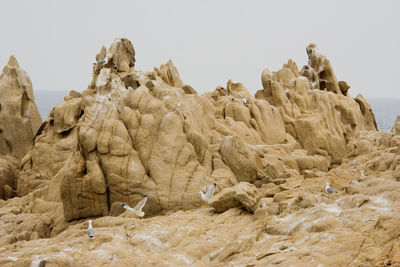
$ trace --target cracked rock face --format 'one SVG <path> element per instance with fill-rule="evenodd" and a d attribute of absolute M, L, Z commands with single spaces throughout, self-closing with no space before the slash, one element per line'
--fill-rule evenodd
<path fill-rule="evenodd" d="M 20 159 L 33 147 L 33 140 L 41 124 L 41 118 L 34 101 L 32 85 L 30 79 L 25 71 L 20 68 L 18 63 L 14 56 L 11 56 L 8 63 L 3 69 L 0 79 L 0 153 L 3 155 L 11 155 Z"/>
<path fill-rule="evenodd" d="M 296 164 L 302 161 L 296 157 L 287 157 L 292 163 L 287 172 L 284 165 L 276 163 L 264 150 L 270 145 L 286 144 L 289 153 L 297 148 L 305 149 L 308 154 L 322 157 L 329 163 L 339 163 L 346 153 L 347 141 L 366 129 L 373 118 L 363 115 L 357 102 L 339 92 L 321 91 L 310 88 L 310 81 L 300 74 L 295 63 L 290 60 L 280 71 L 269 74 L 263 71 L 264 96 L 260 93 L 254 98 L 242 84 L 229 81 L 223 94 L 205 94 L 201 96 L 186 91 L 175 66 L 170 61 L 153 72 L 144 72 L 134 69 L 134 48 L 128 40 L 117 38 L 106 53 L 104 47 L 98 55 L 99 59 L 106 55 L 108 60 L 104 65 L 93 65 L 93 80 L 87 89 L 80 94 L 73 94 L 54 108 L 36 141 L 35 146 L 23 160 L 21 177 L 18 183 L 18 192 L 20 196 L 40 189 L 46 199 L 63 203 L 64 215 L 67 220 L 107 215 L 114 202 L 125 202 L 132 206 L 147 194 L 148 202 L 144 209 L 146 214 L 150 215 L 172 210 L 196 208 L 202 204 L 198 196 L 198 189 L 221 178 L 221 190 L 242 181 L 261 184 L 292 172 L 298 175 L 299 167 L 307 170 L 307 164 Z M 327 67 L 325 57 L 315 53 L 309 53 L 311 68 L 321 70 Z"/>
<path fill-rule="evenodd" d="M 150 72 L 135 70 L 135 51 L 129 39 L 117 38 L 108 50 L 104 46 L 96 57 L 97 61 L 105 59 L 105 64 L 94 64 L 91 84 L 80 93 L 71 91 L 64 102 L 55 107 L 39 129 L 32 149 L 14 166 L 0 160 L 0 172 L 8 179 L 16 174 L 18 196 L 0 203 L 0 263 L 5 266 L 26 265 L 129 265 L 133 262 L 139 266 L 171 264 L 177 266 L 233 266 L 304 265 L 372 266 L 400 264 L 399 222 L 400 141 L 397 120 L 391 134 L 377 131 L 375 118 L 367 101 L 360 95 L 353 99 L 348 95 L 349 86 L 336 78 L 328 59 L 317 51 L 315 45 L 308 46 L 309 63 L 301 69 L 290 59 L 279 71 L 264 70 L 261 77 L 263 89 L 252 96 L 243 84 L 228 81 L 226 87 L 218 86 L 214 91 L 200 95 L 182 80 L 171 60 Z M 134 207 L 144 196 L 148 196 L 143 220 L 137 218 L 121 207 L 122 202 Z M 208 207 L 204 207 L 198 191 L 213 183 L 218 183 Z M 90 217 L 97 236 L 90 240 L 85 231 Z M 324 187 L 328 181 L 338 194 L 327 194 Z M 7 194 L 7 183 L 0 183 L 0 194 Z"/>
<path fill-rule="evenodd" d="M 15 57 L 11 56 L 7 64 L 4 68 L 0 76 L 0 199 L 7 199 L 15 196 L 17 184 L 18 174 L 19 160 L 23 158 L 27 152 L 31 150 L 34 143 L 34 139 L 41 124 L 41 118 L 35 103 L 31 81 L 27 73 L 21 69 Z"/>

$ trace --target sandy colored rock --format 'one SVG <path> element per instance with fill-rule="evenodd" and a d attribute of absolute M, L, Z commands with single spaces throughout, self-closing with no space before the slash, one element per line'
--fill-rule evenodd
<path fill-rule="evenodd" d="M 290 60 L 277 72 L 264 71 L 262 76 L 263 90 L 270 90 L 260 99 L 253 98 L 243 84 L 228 81 L 226 89 L 219 87 L 213 93 L 200 96 L 185 87 L 176 68 L 171 61 L 152 72 L 133 70 L 134 54 L 129 41 L 118 37 L 107 51 L 108 63 L 104 66 L 95 66 L 89 88 L 56 107 L 42 127 L 34 149 L 23 159 L 17 194 L 21 196 L 40 189 L 46 200 L 63 201 L 64 215 L 68 220 L 109 214 L 113 202 L 123 202 L 134 205 L 144 194 L 148 195 L 148 203 L 144 209 L 148 217 L 166 211 L 195 208 L 202 204 L 198 196 L 200 189 L 213 182 L 220 184 L 219 191 L 232 186 L 242 181 L 253 182 L 258 186 L 272 181 L 277 184 L 285 183 L 288 177 L 298 177 L 310 170 L 313 174 L 306 177 L 318 177 L 318 171 L 326 172 L 332 163 L 339 164 L 347 152 L 347 143 L 366 128 L 365 116 L 361 113 L 359 104 L 349 97 L 328 92 L 310 90 L 310 81 L 300 74 L 295 63 Z M 330 67 L 321 63 L 321 58 L 314 58 L 311 52 L 309 64 L 322 64 L 321 68 Z M 307 153 L 300 156 L 295 153 L 301 147 Z"/>
<path fill-rule="evenodd" d="M 0 79 L 0 153 L 4 155 L 11 155 L 21 159 L 33 146 L 33 140 L 41 124 L 41 118 L 35 103 L 34 98 L 31 80 L 26 72 L 20 68 L 15 56 L 11 56 L 8 63 L 3 69 Z"/>
<path fill-rule="evenodd" d="M 225 164 L 231 168 L 239 182 L 244 181 L 249 182 L 253 182 L 256 178 L 258 169 L 261 161 L 259 157 L 247 147 L 247 145 L 240 137 L 236 136 L 226 136 L 221 145 L 220 152 L 223 160 Z"/>
<path fill-rule="evenodd" d="M 159 68 L 155 68 L 155 71 L 159 77 L 161 77 L 163 81 L 173 87 L 177 87 L 182 88 L 184 84 L 183 83 L 180 77 L 177 69 L 173 64 L 171 60 L 169 60 L 166 64 L 162 64 Z"/>
<path fill-rule="evenodd" d="M 218 212 L 223 212 L 231 208 L 242 207 L 249 211 L 254 213 L 254 211 L 258 208 L 257 205 L 259 200 L 261 196 L 259 192 L 255 186 L 249 183 L 245 182 L 241 182 L 233 187 L 223 189 L 217 194 L 212 197 L 208 205 L 214 208 Z"/>
<path fill-rule="evenodd" d="M 108 61 L 107 65 L 114 68 L 117 71 L 128 72 L 132 66 L 133 68 L 135 64 L 135 52 L 134 48 L 132 44 L 128 39 L 124 38 L 117 38 L 111 45 L 107 54 Z M 104 53 L 105 47 L 103 47 L 97 57 L 100 59 Z"/>
<path fill-rule="evenodd" d="M 392 128 L 391 132 L 395 135 L 400 135 L 400 116 L 399 114 L 396 118 L 394 125 Z"/>
<path fill-rule="evenodd" d="M 360 94 L 359 93 L 355 99 L 355 100 L 359 105 L 362 113 L 364 117 L 366 124 L 366 129 L 369 130 L 378 130 L 378 129 L 374 113 L 373 113 L 371 108 L 370 106 L 364 97 Z"/>
<path fill-rule="evenodd" d="M 343 95 L 347 96 L 348 92 L 348 91 L 350 87 L 347 83 L 348 82 L 343 81 L 339 81 L 338 83 L 340 90 L 341 91 Z"/>
<path fill-rule="evenodd" d="M 18 180 L 19 170 L 18 171 L 19 160 L 9 156 L 4 156 L 0 155 L 0 199 L 6 200 L 15 196 L 16 196 L 17 180 Z"/>
<path fill-rule="evenodd" d="M 316 73 L 318 77 L 319 90 L 326 90 L 330 92 L 333 92 L 337 94 L 341 94 L 342 93 L 340 89 L 339 84 L 335 75 L 332 67 L 329 60 L 325 56 L 320 53 L 315 44 L 311 44 L 306 47 L 309 60 L 308 64 Z"/>
<path fill-rule="evenodd" d="M 20 161 L 25 155 L 34 146 L 34 139 L 38 131 L 41 124 L 41 118 L 35 103 L 31 81 L 27 73 L 21 69 L 15 57 L 11 56 L 8 63 L 3 69 L 0 79 L 0 199 L 8 199 L 16 195 Z"/>
<path fill-rule="evenodd" d="M 54 112 L 54 125 L 56 133 L 60 133 L 68 131 L 75 126 L 81 114 L 81 109 L 80 107 L 81 103 L 81 99 L 79 98 L 75 98 L 70 100 L 63 103 L 61 103 L 55 107 Z"/>
<path fill-rule="evenodd" d="M 108 58 L 107 64 L 93 66 L 92 80 L 86 90 L 70 93 L 64 102 L 54 108 L 39 129 L 32 149 L 20 160 L 10 161 L 11 155 L 0 157 L 0 193 L 6 198 L 14 193 L 16 176 L 18 197 L 0 201 L 0 260 L 2 266 L 58 265 L 129 266 L 163 265 L 184 266 L 268 266 L 272 264 L 284 266 L 381 266 L 398 262 L 400 168 L 399 139 L 395 124 L 393 133 L 376 132 L 375 118 L 366 100 L 361 95 L 354 99 L 348 96 L 345 84 L 337 81 L 328 59 L 317 51 L 314 44 L 308 47 L 309 63 L 299 71 L 295 62 L 290 60 L 279 70 L 272 72 L 267 69 L 262 72 L 262 89 L 252 96 L 243 83 L 228 80 L 226 87 L 218 86 L 214 91 L 200 95 L 182 82 L 177 69 L 170 61 L 151 72 L 136 70 L 132 43 L 125 39 L 117 38 L 108 50 L 104 46 L 95 59 Z M 120 207 L 122 202 L 134 207 L 146 194 L 148 198 L 143 219 Z M 218 184 L 208 208 L 200 198 L 199 191 L 214 182 Z M 90 218 L 97 236 L 90 240 L 85 232 Z M 325 189 L 326 181 L 336 190 L 337 194 L 326 194 Z"/>

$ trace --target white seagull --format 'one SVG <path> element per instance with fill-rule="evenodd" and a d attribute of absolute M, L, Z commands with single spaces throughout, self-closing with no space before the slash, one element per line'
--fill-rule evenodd
<path fill-rule="evenodd" d="M 88 222 L 88 227 L 86 231 L 86 232 L 90 238 L 94 238 L 95 236 L 95 232 L 92 226 L 92 222 L 90 219 Z"/>
<path fill-rule="evenodd" d="M 211 185 L 207 187 L 205 185 L 204 190 L 206 192 L 200 191 L 199 194 L 200 194 L 203 201 L 208 202 L 213 195 L 214 191 L 216 187 L 216 183 L 215 183 L 211 184 Z"/>
<path fill-rule="evenodd" d="M 365 174 L 363 170 L 361 168 L 360 171 L 361 178 L 365 178 Z"/>
<path fill-rule="evenodd" d="M 142 210 L 145 205 L 147 200 L 147 196 L 145 194 L 143 198 L 140 202 L 139 200 L 138 204 L 133 208 L 131 208 L 128 204 L 122 203 L 121 204 L 121 205 L 123 208 L 135 213 L 138 217 L 143 217 L 145 214 Z"/>
<path fill-rule="evenodd" d="M 104 59 L 102 60 L 100 60 L 92 64 L 95 65 L 103 65 L 107 63 L 108 62 Z"/>
<path fill-rule="evenodd" d="M 243 105 L 244 103 L 246 106 L 247 102 L 247 99 L 246 98 L 242 98 Z"/>
<path fill-rule="evenodd" d="M 325 191 L 329 194 L 336 193 L 336 191 L 332 188 L 330 186 L 328 181 L 326 184 L 326 186 Z"/>

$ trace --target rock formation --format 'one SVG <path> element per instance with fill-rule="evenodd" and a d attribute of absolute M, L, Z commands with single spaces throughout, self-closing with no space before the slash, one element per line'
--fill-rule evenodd
<path fill-rule="evenodd" d="M 105 59 L 106 64 L 93 66 L 92 83 L 80 93 L 73 91 L 51 112 L 38 131 L 33 148 L 21 160 L 17 185 L 18 197 L 0 203 L 1 243 L 5 250 L 0 250 L 0 264 L 5 265 L 54 264 L 129 265 L 133 262 L 139 266 L 169 264 L 174 265 L 219 266 L 232 265 L 265 266 L 269 264 L 292 265 L 373 265 L 400 264 L 399 222 L 400 206 L 397 192 L 400 188 L 400 138 L 397 121 L 391 133 L 378 132 L 374 115 L 366 100 L 360 95 L 354 99 L 350 97 L 348 84 L 337 79 L 327 58 L 318 52 L 314 43 L 306 47 L 310 62 L 300 70 L 291 59 L 276 73 L 265 69 L 261 76 L 263 89 L 252 95 L 243 84 L 228 81 L 226 87 L 218 86 L 214 91 L 200 95 L 182 80 L 171 60 L 150 72 L 135 70 L 135 51 L 129 39 L 117 38 L 108 50 L 104 46 L 96 57 L 97 61 Z M 145 219 L 132 218 L 122 211 L 120 203 L 136 204 L 146 194 Z M 205 186 L 216 182 L 217 187 L 208 207 L 204 207 L 198 192 Z M 85 233 L 88 217 L 93 220 L 97 238 L 90 241 Z M 339 194 L 327 195 L 324 190 L 327 181 Z"/>
<path fill-rule="evenodd" d="M 8 63 L 3 69 L 0 79 L 0 153 L 3 155 L 11 155 L 21 159 L 33 146 L 33 140 L 41 124 L 41 118 L 37 108 L 34 102 L 34 98 L 32 86 L 30 79 L 25 71 L 21 69 L 15 57 L 11 56 Z"/>
<path fill-rule="evenodd" d="M 0 79 L 0 174 L 0 199 L 7 199 L 16 195 L 15 193 L 17 184 L 19 160 L 33 147 L 34 138 L 41 124 L 41 117 L 35 104 L 32 86 L 30 79 L 25 71 L 21 69 L 15 57 L 11 56 L 8 63 L 3 69 Z"/>

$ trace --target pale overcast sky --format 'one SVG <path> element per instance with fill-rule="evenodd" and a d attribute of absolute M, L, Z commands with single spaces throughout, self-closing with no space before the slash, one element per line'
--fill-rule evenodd
<path fill-rule="evenodd" d="M 85 90 L 91 79 L 92 62 L 103 44 L 109 46 L 115 37 L 125 37 L 131 40 L 136 50 L 136 69 L 149 70 L 171 59 L 177 67 L 184 82 L 191 85 L 200 93 L 213 90 L 219 85 L 225 86 L 228 79 L 241 82 L 253 93 L 262 88 L 260 78 L 263 69 L 277 70 L 290 58 L 295 60 L 299 68 L 307 63 L 306 46 L 311 42 L 317 43 L 320 51 L 330 59 L 338 79 L 347 81 L 351 87 L 349 92 L 353 96 L 360 92 L 367 97 L 400 97 L 399 79 L 400 75 L 400 1 L 219 1 L 41 1 L 2 1 L 0 11 L 1 37 L 0 42 L 0 65 L 5 66 L 11 53 L 16 56 L 22 68 L 29 73 L 35 90 Z"/>

